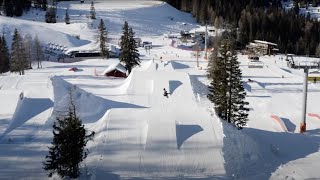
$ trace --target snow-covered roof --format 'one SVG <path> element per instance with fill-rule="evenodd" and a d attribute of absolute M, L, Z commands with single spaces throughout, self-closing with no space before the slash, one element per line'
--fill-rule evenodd
<path fill-rule="evenodd" d="M 277 44 L 265 41 L 259 40 L 254 40 L 255 43 L 265 44 L 270 45 L 277 46 Z"/>
<path fill-rule="evenodd" d="M 121 63 L 116 63 L 111 65 L 102 73 L 105 74 L 106 74 L 114 70 L 117 70 L 123 73 L 126 73 L 127 70 L 126 69 Z"/>
<path fill-rule="evenodd" d="M 205 26 L 201 26 L 201 27 L 193 29 L 192 28 L 189 32 L 191 33 L 200 32 L 205 32 L 206 29 Z M 211 26 L 208 26 L 207 29 L 207 31 L 211 31 L 215 30 L 215 28 Z"/>

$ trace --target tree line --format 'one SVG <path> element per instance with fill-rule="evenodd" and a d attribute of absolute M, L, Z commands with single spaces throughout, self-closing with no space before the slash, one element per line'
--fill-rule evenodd
<path fill-rule="evenodd" d="M 286 53 L 292 53 L 300 55 L 320 55 L 320 43 L 320 23 L 315 19 L 311 18 L 310 14 L 302 15 L 299 9 L 305 1 L 299 0 L 295 0 L 293 9 L 285 10 L 280 0 L 271 0 L 267 1 L 263 0 L 231 0 L 227 1 L 221 0 L 166 0 L 168 3 L 181 10 L 192 13 L 199 23 L 203 24 L 207 23 L 215 26 L 218 28 L 228 26 L 238 28 L 237 44 L 243 48 L 247 43 L 257 39 L 274 42 L 278 44 L 279 52 Z M 314 2 L 310 0 L 308 2 L 319 6 L 319 0 Z"/>
<path fill-rule="evenodd" d="M 11 51 L 10 52 L 4 35 L 0 38 L 0 73 L 4 73 L 9 71 L 13 72 L 17 72 L 21 75 L 24 75 L 26 69 L 31 69 L 33 62 L 37 62 L 37 68 L 42 68 L 42 62 L 45 57 L 44 56 L 43 48 L 37 36 L 34 38 L 28 34 L 23 37 L 16 28 L 15 30 L 12 39 Z"/>

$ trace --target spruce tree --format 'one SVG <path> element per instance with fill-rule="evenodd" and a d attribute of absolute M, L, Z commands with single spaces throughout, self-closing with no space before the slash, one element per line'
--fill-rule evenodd
<path fill-rule="evenodd" d="M 67 8 L 65 15 L 65 22 L 66 24 L 70 24 L 70 19 L 68 11 L 68 10 Z"/>
<path fill-rule="evenodd" d="M 45 15 L 45 22 L 48 23 L 56 23 L 56 9 L 52 7 L 51 7 L 47 9 L 47 11 Z"/>
<path fill-rule="evenodd" d="M 137 49 L 138 47 L 136 41 L 135 43 L 134 34 L 134 33 L 131 27 L 130 29 L 129 26 L 127 22 L 125 21 L 123 28 L 123 34 L 121 37 L 120 42 L 120 46 L 122 51 L 120 57 L 120 62 L 124 63 L 126 68 L 127 69 L 129 74 L 131 73 L 132 69 L 136 66 L 140 65 L 140 63 L 139 54 Z"/>
<path fill-rule="evenodd" d="M 4 61 L 2 53 L 3 53 L 2 49 L 3 49 L 2 39 L 0 36 L 0 73 L 3 73 L 4 71 Z"/>
<path fill-rule="evenodd" d="M 25 70 L 29 65 L 26 55 L 26 52 L 24 43 L 23 39 L 19 33 L 17 29 L 15 29 L 12 42 L 11 55 L 10 65 L 12 73 L 13 72 L 19 72 L 20 75 L 24 75 Z"/>
<path fill-rule="evenodd" d="M 53 125 L 53 138 L 52 145 L 49 149 L 49 153 L 46 157 L 46 161 L 43 162 L 44 170 L 48 171 L 48 176 L 51 177 L 53 173 L 57 173 L 61 178 L 66 177 L 75 178 L 79 177 L 80 173 L 80 166 L 82 161 L 87 157 L 88 151 L 85 147 L 88 141 L 93 139 L 95 133 L 93 132 L 89 134 L 82 123 L 82 121 L 77 117 L 76 113 L 75 106 L 71 103 L 68 113 L 64 118 L 57 118 Z"/>
<path fill-rule="evenodd" d="M 227 121 L 232 123 L 237 127 L 240 129 L 246 125 L 248 120 L 248 113 L 249 109 L 245 106 L 249 104 L 249 103 L 245 101 L 246 93 L 243 84 L 242 78 L 242 74 L 237 57 L 236 50 L 232 49 L 227 52 L 228 59 L 227 60 L 227 69 L 226 69 L 228 73 L 228 93 L 227 91 L 228 99 L 228 112 Z"/>
<path fill-rule="evenodd" d="M 90 12 L 90 18 L 92 19 L 96 19 L 96 14 L 93 0 L 91 3 Z"/>
<path fill-rule="evenodd" d="M 8 16 L 13 17 L 14 15 L 14 5 L 13 0 L 3 0 L 3 4 L 2 8 L 3 6 L 3 11 L 6 16 Z"/>
<path fill-rule="evenodd" d="M 316 49 L 316 56 L 319 57 L 320 57 L 320 43 L 319 43 Z"/>
<path fill-rule="evenodd" d="M 248 120 L 248 113 L 249 109 L 245 107 L 249 103 L 244 101 L 245 99 L 246 93 L 244 89 L 242 79 L 242 75 L 241 71 L 239 67 L 239 62 L 237 59 L 237 55 L 232 41 L 228 38 L 222 40 L 219 46 L 218 51 L 212 54 L 209 60 L 208 68 L 207 73 L 210 81 L 208 98 L 215 104 L 215 108 L 217 112 L 218 116 L 230 123 L 233 123 L 236 127 L 240 129 L 244 127 Z"/>
<path fill-rule="evenodd" d="M 101 56 L 108 59 L 109 57 L 109 52 L 107 42 L 107 37 L 108 33 L 105 26 L 104 22 L 101 18 L 100 23 L 98 27 L 99 31 L 99 38 L 98 40 L 100 44 L 100 50 Z"/>
<path fill-rule="evenodd" d="M 41 7 L 45 12 L 47 9 L 47 0 L 42 0 L 41 3 Z"/>
<path fill-rule="evenodd" d="M 211 101 L 215 104 L 215 108 L 219 117 L 223 118 L 221 119 L 226 119 L 227 115 L 227 97 L 226 99 L 228 85 L 226 80 L 228 76 L 226 69 L 226 58 L 227 50 L 226 46 L 222 45 L 218 48 L 214 48 L 219 50 L 217 51 L 213 51 L 209 59 L 207 73 L 208 79 L 211 81 L 209 86 L 208 87 L 209 91 L 208 98 Z"/>
<path fill-rule="evenodd" d="M 19 1 L 14 1 L 14 15 L 17 16 L 22 16 L 23 12 L 23 2 L 21 0 Z"/>
<path fill-rule="evenodd" d="M 8 47 L 6 41 L 4 34 L 3 35 L 1 39 L 1 44 L 2 48 L 1 49 L 1 53 L 3 61 L 3 67 L 2 72 L 6 72 L 10 70 L 10 56 Z"/>

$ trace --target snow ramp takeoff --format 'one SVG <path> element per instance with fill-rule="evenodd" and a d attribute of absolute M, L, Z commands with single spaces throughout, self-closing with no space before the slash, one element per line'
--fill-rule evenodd
<path fill-rule="evenodd" d="M 10 120 L 13 116 L 18 103 L 20 99 L 20 95 L 22 92 L 23 91 L 13 90 L 0 90 L 0 135 L 3 133 L 8 126 L 10 122 Z"/>
<path fill-rule="evenodd" d="M 221 150 L 223 146 L 221 140 L 215 134 L 215 127 L 211 123 L 212 118 L 207 111 L 196 104 L 192 90 L 189 76 L 185 73 L 170 71 L 157 71 L 152 73 L 138 72 L 134 72 L 128 92 L 137 95 L 136 98 L 144 96 L 149 100 L 150 108 L 111 109 L 108 114 L 97 122 L 98 126 L 92 126 L 97 133 L 97 137 L 94 142 L 90 143 L 90 150 L 92 153 L 92 159 L 87 160 L 91 162 L 101 161 L 96 167 L 96 172 L 100 169 L 106 169 L 120 175 L 125 178 L 139 177 L 144 178 L 174 178 L 183 176 L 186 178 L 212 178 L 225 175 L 224 162 Z M 168 98 L 163 96 L 163 88 L 166 88 L 170 94 Z M 152 87 L 148 90 L 144 90 L 147 86 Z M 153 85 L 148 84 L 153 81 Z"/>

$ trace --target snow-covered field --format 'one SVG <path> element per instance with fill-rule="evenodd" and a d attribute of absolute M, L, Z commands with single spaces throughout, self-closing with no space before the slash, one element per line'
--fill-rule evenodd
<path fill-rule="evenodd" d="M 52 138 L 52 125 L 54 118 L 67 108 L 70 98 L 70 90 L 80 117 L 88 130 L 96 132 L 94 140 L 88 143 L 89 153 L 82 171 L 81 179 L 297 179 L 320 178 L 320 155 L 319 151 L 320 137 L 320 119 L 313 116 L 307 116 L 307 133 L 299 134 L 299 126 L 301 118 L 303 71 L 288 69 L 282 55 L 259 58 L 264 64 L 264 68 L 248 68 L 248 56 L 239 55 L 244 83 L 248 95 L 247 99 L 250 103 L 249 127 L 239 131 L 219 119 L 212 110 L 213 105 L 206 98 L 208 81 L 206 75 L 207 60 L 200 59 L 200 68 L 196 67 L 197 63 L 191 52 L 173 48 L 170 39 L 164 38 L 163 34 L 178 33 L 182 30 L 195 28 L 197 25 L 191 15 L 178 11 L 167 4 L 159 1 L 126 1 L 106 1 L 96 2 L 97 21 L 88 20 L 90 3 L 80 4 L 76 2 L 62 2 L 58 4 L 60 22 L 53 24 L 45 24 L 39 14 L 44 13 L 34 11 L 16 20 L 0 16 L 0 28 L 5 30 L 8 41 L 14 28 L 18 28 L 24 34 L 38 35 L 44 44 L 50 42 L 65 45 L 69 48 L 96 47 L 96 27 L 100 17 L 104 19 L 113 44 L 117 44 L 123 23 L 126 19 L 143 41 L 151 41 L 154 46 L 150 53 L 141 48 L 141 66 L 136 68 L 127 79 L 117 78 L 109 78 L 99 75 L 109 66 L 119 61 L 115 59 L 90 59 L 75 63 L 66 64 L 54 62 L 44 62 L 44 68 L 28 70 L 25 76 L 8 73 L 0 76 L 0 179 L 47 179 L 42 165 Z M 320 114 L 319 104 L 320 94 L 320 83 L 310 83 L 307 113 Z M 72 25 L 65 25 L 62 18 L 67 7 L 71 16 Z M 162 96 L 164 87 L 170 92 L 169 98 Z M 314 70 L 310 75 L 319 76 L 319 71 Z M 80 71 L 67 71 L 76 66 Z M 73 37 L 74 34 L 80 35 L 80 40 Z"/>

